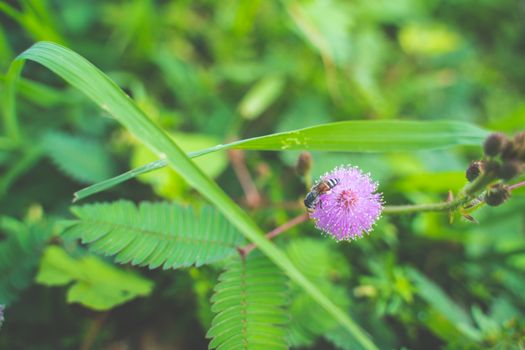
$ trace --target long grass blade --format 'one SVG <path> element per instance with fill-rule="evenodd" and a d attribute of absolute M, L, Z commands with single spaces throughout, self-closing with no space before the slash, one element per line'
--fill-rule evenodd
<path fill-rule="evenodd" d="M 486 130 L 465 122 L 449 121 L 401 121 L 397 120 L 375 121 L 348 121 L 318 125 L 306 128 L 252 138 L 216 146 L 187 154 L 191 158 L 219 151 L 230 149 L 263 150 L 315 150 L 341 152 L 373 152 L 382 153 L 439 149 L 463 145 L 480 145 L 488 134 Z M 158 160 L 153 162 L 80 190 L 74 194 L 74 201 L 82 199 L 128 180 L 134 177 L 168 165 L 166 160 Z"/>
<path fill-rule="evenodd" d="M 13 70 L 21 71 L 21 63 L 25 60 L 31 60 L 41 64 L 63 78 L 70 84 L 84 93 L 98 105 L 110 114 L 150 149 L 160 158 L 165 158 L 171 167 L 181 175 L 186 181 L 219 209 L 231 223 L 237 227 L 251 242 L 255 243 L 264 254 L 288 275 L 290 279 L 303 289 L 330 314 L 366 349 L 378 349 L 375 345 L 361 328 L 348 315 L 339 308 L 293 265 L 289 258 L 270 241 L 265 238 L 263 232 L 255 223 L 248 214 L 241 209 L 219 186 L 202 172 L 169 136 L 146 116 L 120 88 L 103 73 L 84 58 L 69 49 L 50 42 L 39 42 L 34 45 L 24 52 L 15 60 Z"/>

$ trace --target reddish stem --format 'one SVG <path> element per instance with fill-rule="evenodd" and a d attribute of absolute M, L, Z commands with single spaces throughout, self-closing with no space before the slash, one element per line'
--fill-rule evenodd
<path fill-rule="evenodd" d="M 509 186 L 508 189 L 511 191 L 518 188 L 525 186 L 525 181 L 520 182 Z"/>
<path fill-rule="evenodd" d="M 244 154 L 241 150 L 230 149 L 228 153 L 234 171 L 238 179 L 245 194 L 246 204 L 251 208 L 257 208 L 261 203 L 261 197 L 253 181 L 249 171 L 246 165 Z"/>
<path fill-rule="evenodd" d="M 305 221 L 307 221 L 309 217 L 308 213 L 304 213 L 294 218 L 280 226 L 271 231 L 266 234 L 266 239 L 270 240 L 274 237 Z M 242 257 L 246 257 L 250 252 L 256 248 L 256 244 L 252 243 L 238 249 L 238 250 Z"/>

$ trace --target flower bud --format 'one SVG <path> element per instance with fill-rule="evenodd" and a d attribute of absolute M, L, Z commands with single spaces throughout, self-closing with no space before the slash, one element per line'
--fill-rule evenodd
<path fill-rule="evenodd" d="M 486 161 L 484 164 L 484 170 L 485 172 L 494 176 L 497 174 L 498 174 L 500 168 L 500 164 L 498 161 L 494 160 L 489 160 L 491 161 Z"/>
<path fill-rule="evenodd" d="M 505 147 L 509 141 L 507 137 L 502 133 L 491 133 L 486 139 L 483 146 L 484 148 L 484 152 L 486 156 L 493 157 L 499 155 Z"/>
<path fill-rule="evenodd" d="M 305 151 L 300 154 L 296 165 L 296 170 L 298 175 L 303 176 L 307 175 L 309 172 L 311 168 L 312 164 L 312 157 L 310 153 Z"/>
<path fill-rule="evenodd" d="M 483 171 L 484 173 L 485 162 L 483 161 L 472 161 L 466 171 L 466 177 L 470 183 L 471 182 L 474 181 Z"/>
<path fill-rule="evenodd" d="M 513 141 L 516 151 L 517 155 L 517 159 L 521 160 L 521 161 L 525 162 L 525 131 L 524 133 L 523 131 L 516 134 Z"/>
<path fill-rule="evenodd" d="M 508 186 L 504 184 L 498 183 L 490 186 L 485 195 L 484 199 L 487 204 L 491 206 L 498 206 L 502 204 L 509 199 L 511 194 Z"/>
<path fill-rule="evenodd" d="M 521 158 L 525 158 L 525 132 L 519 132 L 514 136 L 513 140 L 508 142 L 504 147 L 502 151 L 502 159 L 507 160 L 516 160 Z"/>
<path fill-rule="evenodd" d="M 503 163 L 498 171 L 498 177 L 504 180 L 509 180 L 523 172 L 524 168 L 524 164 L 518 161 L 510 160 L 508 161 Z"/>

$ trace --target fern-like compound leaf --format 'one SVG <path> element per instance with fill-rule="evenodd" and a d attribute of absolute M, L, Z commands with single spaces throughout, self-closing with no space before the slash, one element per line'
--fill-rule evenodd
<path fill-rule="evenodd" d="M 73 207 L 72 211 L 80 220 L 65 233 L 71 237 L 80 238 L 83 243 L 87 243 L 93 251 L 107 255 L 114 255 L 116 262 L 148 266 L 153 269 L 161 266 L 165 269 L 187 267 L 192 265 L 199 266 L 223 259 L 236 252 L 236 247 L 243 243 L 243 236 L 213 207 L 204 206 L 197 212 L 190 207 L 182 207 L 174 203 L 162 202 L 157 203 L 143 202 L 138 206 L 129 201 L 118 201 L 111 203 L 99 203 Z"/>
<path fill-rule="evenodd" d="M 225 271 L 219 276 L 219 282 L 215 288 L 215 293 L 212 297 L 212 310 L 216 315 L 206 336 L 212 339 L 209 345 L 209 349 L 276 350 L 288 349 L 285 326 L 289 318 L 285 309 L 287 301 L 288 282 L 284 274 L 270 261 L 265 257 L 252 254 L 247 259 L 237 258 L 230 261 Z"/>
<path fill-rule="evenodd" d="M 47 241 L 52 236 L 52 224 L 47 222 L 26 223 L 7 217 L 0 217 L 0 296 L 0 304 L 9 305 L 17 300 L 23 290 L 30 286 L 33 280 L 40 257 Z"/>
<path fill-rule="evenodd" d="M 345 258 L 337 249 L 335 242 L 308 238 L 295 239 L 287 246 L 287 254 L 297 267 L 304 271 L 306 276 L 316 282 L 317 286 L 341 308 L 348 309 L 350 304 L 349 292 L 344 286 L 350 274 Z M 290 307 L 291 318 L 288 330 L 288 341 L 294 347 L 311 346 L 319 336 L 323 336 L 341 348 L 339 343 L 334 343 L 332 334 L 339 330 L 339 324 L 332 319 L 312 298 L 296 286 L 292 284 L 291 291 L 292 301 Z M 355 344 L 355 339 L 347 332 L 345 340 L 354 340 L 351 344 Z M 356 350 L 363 349 L 357 342 Z M 345 335 L 337 334 L 340 339 Z"/>
<path fill-rule="evenodd" d="M 91 183 L 98 182 L 111 176 L 115 173 L 113 162 L 107 151 L 98 143 L 90 139 L 78 136 L 74 136 L 58 132 L 50 132 L 45 134 L 43 141 L 44 150 L 61 172 L 81 183 Z"/>

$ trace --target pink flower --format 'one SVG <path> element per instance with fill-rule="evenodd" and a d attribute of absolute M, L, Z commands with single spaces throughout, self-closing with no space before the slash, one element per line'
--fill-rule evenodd
<path fill-rule="evenodd" d="M 323 181 L 337 184 L 327 192 L 320 194 L 317 202 L 310 212 L 310 217 L 314 219 L 317 228 L 327 234 L 331 235 L 337 240 L 351 240 L 370 232 L 374 224 L 380 216 L 383 207 L 382 194 L 376 193 L 377 187 L 377 183 L 372 180 L 368 174 L 363 174 L 357 167 L 347 166 L 340 166 L 322 176 L 317 184 Z M 332 179 L 336 181 L 329 181 Z"/>

